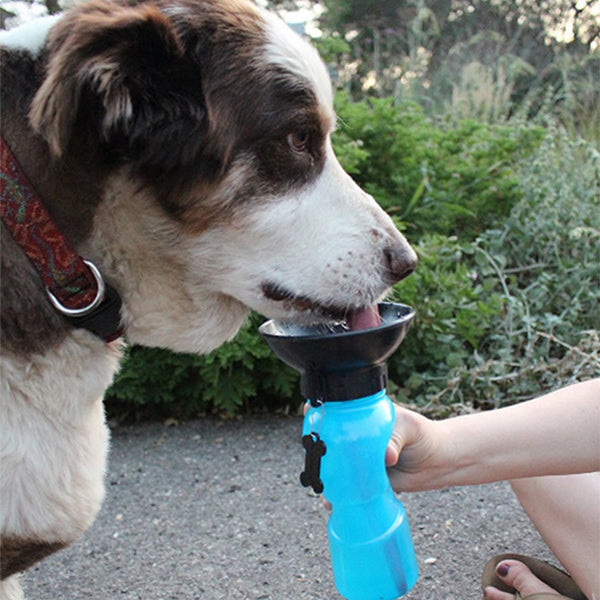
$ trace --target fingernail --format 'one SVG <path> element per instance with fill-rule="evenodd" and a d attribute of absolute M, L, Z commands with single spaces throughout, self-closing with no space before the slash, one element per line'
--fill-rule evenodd
<path fill-rule="evenodd" d="M 509 565 L 501 563 L 501 564 L 497 566 L 496 571 L 499 576 L 504 577 L 507 575 L 510 569 Z"/>

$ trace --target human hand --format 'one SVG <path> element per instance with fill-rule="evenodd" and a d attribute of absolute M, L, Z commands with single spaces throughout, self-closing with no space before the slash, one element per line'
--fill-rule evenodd
<path fill-rule="evenodd" d="M 394 429 L 386 451 L 385 461 L 388 468 L 388 476 L 395 492 L 427 490 L 442 487 L 436 477 L 443 472 L 444 454 L 444 430 L 442 422 L 433 421 L 415 412 L 399 406 L 395 406 L 396 416 Z"/>

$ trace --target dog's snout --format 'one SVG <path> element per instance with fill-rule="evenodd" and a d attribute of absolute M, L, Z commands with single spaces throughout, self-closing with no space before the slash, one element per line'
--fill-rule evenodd
<path fill-rule="evenodd" d="M 416 268 L 418 263 L 418 259 L 416 254 L 411 247 L 405 244 L 390 247 L 385 249 L 384 252 L 386 264 L 389 276 L 392 282 L 395 283 L 409 276 Z"/>

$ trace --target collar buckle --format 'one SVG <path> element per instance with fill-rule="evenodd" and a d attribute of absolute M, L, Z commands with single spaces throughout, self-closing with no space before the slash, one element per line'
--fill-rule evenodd
<path fill-rule="evenodd" d="M 99 307 L 103 300 L 105 295 L 105 283 L 97 267 L 89 260 L 83 259 L 83 262 L 87 265 L 95 279 L 97 287 L 96 295 L 89 305 L 79 308 L 69 308 L 62 304 L 58 298 L 46 286 L 46 292 L 52 304 L 57 311 L 67 317 L 74 318 L 83 317 L 91 313 Z"/>

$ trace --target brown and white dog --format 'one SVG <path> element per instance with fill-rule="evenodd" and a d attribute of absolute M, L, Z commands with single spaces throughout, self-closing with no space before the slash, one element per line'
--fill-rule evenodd
<path fill-rule="evenodd" d="M 90 0 L 27 31 L 13 30 L 2 36 L 2 134 L 63 234 L 83 257 L 93 261 L 122 298 L 122 319 L 129 342 L 204 354 L 234 336 L 251 308 L 271 318 L 314 320 L 334 317 L 360 321 L 389 287 L 415 269 L 416 255 L 372 197 L 363 192 L 339 166 L 329 139 L 335 125 L 329 76 L 315 51 L 276 17 L 246 0 L 160 0 L 144 2 Z M 42 281 L 9 232 L 2 227 L 1 487 L 2 577 L 0 599 L 11 600 L 22 597 L 16 574 L 50 553 L 77 540 L 94 519 L 102 500 L 108 437 L 101 398 L 118 367 L 122 343 L 106 343 L 88 331 L 74 328 L 50 306 Z"/>

